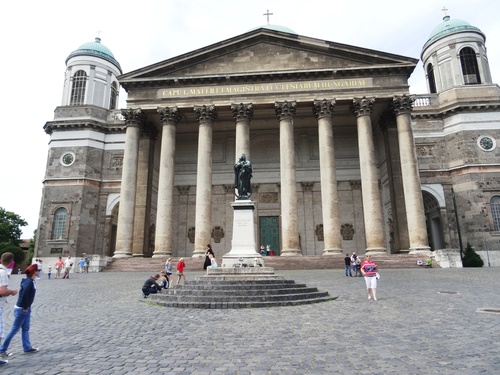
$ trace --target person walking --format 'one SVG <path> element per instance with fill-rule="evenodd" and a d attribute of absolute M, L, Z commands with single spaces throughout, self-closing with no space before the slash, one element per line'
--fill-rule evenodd
<path fill-rule="evenodd" d="M 81 258 L 78 264 L 79 266 L 79 273 L 83 273 L 85 269 L 85 260 L 82 258 Z"/>
<path fill-rule="evenodd" d="M 55 264 L 56 274 L 55 279 L 57 279 L 61 278 L 61 272 L 64 266 L 64 262 L 62 259 L 62 257 L 59 257 Z"/>
<path fill-rule="evenodd" d="M 85 258 L 85 273 L 88 273 L 89 271 L 90 262 L 89 258 Z"/>
<path fill-rule="evenodd" d="M 365 279 L 366 286 L 368 295 L 368 299 L 373 298 L 376 302 L 377 298 L 376 296 L 377 280 L 377 266 L 371 259 L 371 255 L 365 255 L 365 261 L 361 265 L 361 271 Z"/>
<path fill-rule="evenodd" d="M 10 356 L 10 354 L 7 350 L 14 336 L 22 329 L 22 342 L 24 353 L 36 353 L 40 349 L 32 347 L 29 335 L 31 312 L 31 307 L 35 297 L 36 291 L 36 287 L 35 278 L 37 278 L 39 271 L 37 264 L 32 264 L 25 270 L 26 278 L 22 279 L 17 302 L 13 309 L 14 315 L 14 320 L 11 328 L 0 346 L 0 356 Z"/>
<path fill-rule="evenodd" d="M 4 328 L 3 309 L 7 302 L 7 297 L 17 295 L 18 291 L 17 289 L 9 289 L 9 271 L 10 267 L 14 262 L 14 256 L 11 252 L 6 252 L 2 254 L 0 261 L 0 343 L 2 343 L 4 336 Z M 0 366 L 8 363 L 8 360 L 0 359 Z M 9 356 L 9 353 L 4 353 L 6 354 L 0 355 L 0 358 L 7 357 Z"/>
<path fill-rule="evenodd" d="M 177 264 L 177 283 L 176 281 L 177 286 L 180 282 L 181 278 L 185 279 L 184 280 L 184 284 L 186 281 L 186 277 L 184 273 L 184 270 L 186 265 L 184 261 L 184 258 L 180 258 Z"/>
<path fill-rule="evenodd" d="M 65 270 L 64 274 L 62 278 L 65 279 L 69 279 L 69 274 L 73 265 L 73 260 L 72 262 L 71 256 L 68 256 L 65 262 L 64 261 L 64 266 Z"/>
<path fill-rule="evenodd" d="M 351 258 L 346 252 L 344 260 L 345 264 L 345 276 L 348 277 L 352 277 L 351 268 Z"/>
<path fill-rule="evenodd" d="M 169 288 L 171 286 L 173 281 L 172 268 L 172 264 L 171 262 L 172 258 L 168 258 L 165 264 L 165 271 L 168 281 Z"/>

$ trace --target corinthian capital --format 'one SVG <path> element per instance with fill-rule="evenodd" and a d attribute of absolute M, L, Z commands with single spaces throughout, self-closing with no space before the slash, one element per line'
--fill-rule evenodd
<path fill-rule="evenodd" d="M 253 117 L 253 107 L 252 103 L 246 103 L 248 104 L 241 103 L 239 104 L 231 104 L 231 109 L 233 113 L 233 117 L 236 122 L 242 121 L 249 122 L 250 122 Z"/>
<path fill-rule="evenodd" d="M 415 101 L 415 97 L 414 95 L 410 96 L 405 95 L 401 96 L 393 96 L 392 107 L 395 115 L 397 116 L 401 114 L 410 114 L 412 110 L 414 101 Z"/>
<path fill-rule="evenodd" d="M 275 102 L 275 109 L 276 115 L 279 119 L 280 120 L 293 120 L 294 117 L 296 112 L 296 105 L 297 107 L 296 101 L 290 101 L 292 102 L 285 101 L 283 102 Z"/>
<path fill-rule="evenodd" d="M 313 113 L 316 117 L 318 119 L 325 117 L 331 118 L 333 116 L 335 103 L 336 103 L 335 99 L 330 100 L 324 99 L 322 100 L 315 100 L 313 103 Z"/>
<path fill-rule="evenodd" d="M 202 106 L 196 106 L 194 107 L 194 111 L 196 115 L 196 117 L 200 124 L 202 123 L 213 124 L 217 117 L 217 113 L 216 108 L 214 105 L 204 105 Z"/>
<path fill-rule="evenodd" d="M 177 125 L 182 117 L 182 115 L 179 110 L 177 106 L 172 106 L 174 107 L 158 107 L 157 112 L 159 113 L 161 121 L 163 125 Z"/>
<path fill-rule="evenodd" d="M 143 111 L 139 108 L 135 109 L 127 108 L 129 109 L 122 109 L 121 112 L 122 116 L 125 118 L 125 122 L 126 126 L 135 126 L 140 127 L 145 121 L 145 115 Z"/>
<path fill-rule="evenodd" d="M 360 98 L 354 98 L 351 106 L 351 110 L 357 117 L 365 115 L 371 115 L 371 114 L 373 110 L 373 105 L 375 101 L 375 99 L 373 98 L 369 98 L 364 97 Z"/>

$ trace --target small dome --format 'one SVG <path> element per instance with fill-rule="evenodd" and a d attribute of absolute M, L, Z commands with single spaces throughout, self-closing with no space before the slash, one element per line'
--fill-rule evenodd
<path fill-rule="evenodd" d="M 289 28 L 283 26 L 270 24 L 268 24 L 254 28 L 248 31 L 253 31 L 258 29 L 263 28 L 280 32 L 284 32 L 286 33 L 298 35 L 297 33 Z"/>
<path fill-rule="evenodd" d="M 458 19 L 451 19 L 450 16 L 446 16 L 443 18 L 443 22 L 433 29 L 429 37 L 423 48 L 424 49 L 429 45 L 435 41 L 447 35 L 453 34 L 459 32 L 467 31 L 471 31 L 479 33 L 484 36 L 480 29 L 474 26 L 471 26 L 468 22 Z"/>
<path fill-rule="evenodd" d="M 115 65 L 121 72 L 121 68 L 119 63 L 115 58 L 112 52 L 105 45 L 101 44 L 101 40 L 99 37 L 95 37 L 95 42 L 90 42 L 83 44 L 76 50 L 71 53 L 66 60 L 66 63 L 71 58 L 75 56 L 90 56 L 88 55 L 99 57 L 108 61 Z"/>

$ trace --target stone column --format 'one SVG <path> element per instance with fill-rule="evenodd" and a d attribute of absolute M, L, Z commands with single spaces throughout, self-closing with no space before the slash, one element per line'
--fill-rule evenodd
<path fill-rule="evenodd" d="M 232 104 L 231 109 L 233 113 L 233 117 L 236 123 L 236 133 L 235 156 L 236 162 L 240 158 L 242 154 L 245 154 L 247 159 L 251 161 L 250 156 L 250 141 L 249 128 L 250 122 L 253 116 L 253 107 L 251 103 L 245 104 L 242 103 L 238 104 Z"/>
<path fill-rule="evenodd" d="M 154 143 L 157 133 L 156 127 L 152 124 L 144 124 L 140 130 L 139 151 L 138 149 L 137 166 L 136 191 L 134 215 L 134 229 L 133 234 L 132 257 L 138 257 L 151 256 L 153 251 L 149 248 L 150 236 L 150 223 L 151 195 L 151 190 L 153 167 L 152 169 Z"/>
<path fill-rule="evenodd" d="M 425 214 L 419 173 L 418 168 L 414 139 L 411 126 L 411 112 L 414 98 L 404 95 L 402 96 L 393 98 L 393 107 L 396 118 L 400 155 L 403 186 L 410 245 L 410 253 L 426 252 L 430 249 L 428 242 Z"/>
<path fill-rule="evenodd" d="M 366 247 L 366 253 L 375 253 L 386 252 L 384 237 L 383 217 L 380 192 L 373 137 L 371 118 L 370 118 L 373 108 L 374 98 L 368 98 L 364 97 L 360 99 L 354 99 L 351 109 L 357 118 L 357 125 L 362 194 L 365 229 Z"/>
<path fill-rule="evenodd" d="M 340 229 L 336 172 L 332 122 L 332 118 L 334 110 L 335 100 L 325 100 L 327 99 L 313 102 L 313 112 L 318 120 L 319 152 L 320 162 L 321 191 L 322 205 L 324 240 L 324 246 L 323 255 L 342 254 L 342 241 Z"/>
<path fill-rule="evenodd" d="M 296 101 L 291 102 L 285 101 L 275 103 L 275 111 L 280 123 L 280 159 L 281 181 L 281 197 L 282 245 L 281 256 L 300 256 L 298 226 L 297 194 L 296 187 L 295 152 L 293 122 L 296 110 Z"/>
<path fill-rule="evenodd" d="M 155 240 L 155 247 L 152 258 L 172 256 L 173 232 L 173 200 L 174 178 L 174 163 L 175 149 L 176 127 L 182 117 L 177 107 L 167 107 L 165 108 L 158 108 L 162 125 L 162 138 L 160 160 L 158 190 L 158 201 Z"/>
<path fill-rule="evenodd" d="M 144 122 L 144 114 L 141 109 L 127 109 L 122 111 L 122 115 L 125 117 L 126 127 L 126 132 L 125 147 L 123 161 L 118 220 L 116 246 L 115 252 L 113 258 L 132 257 L 133 232 L 136 191 L 138 158 L 139 140 L 140 128 Z"/>
<path fill-rule="evenodd" d="M 211 224 L 212 202 L 212 125 L 217 117 L 216 107 L 212 105 L 208 106 L 197 106 L 194 108 L 199 124 L 198 156 L 197 167 L 196 204 L 195 233 L 195 240 L 193 257 L 204 257 L 206 245 L 211 242 Z"/>

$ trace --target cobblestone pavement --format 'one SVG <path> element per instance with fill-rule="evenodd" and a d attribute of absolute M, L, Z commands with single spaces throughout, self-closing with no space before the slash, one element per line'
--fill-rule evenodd
<path fill-rule="evenodd" d="M 69 280 L 48 280 L 45 273 L 37 283 L 37 293 L 32 314 L 31 341 L 41 352 L 34 354 L 23 354 L 20 333 L 14 338 L 9 349 L 14 354 L 0 370 L 2 374 L 301 374 L 500 374 L 500 313 L 478 312 L 482 308 L 500 311 L 499 268 L 477 269 L 437 269 L 381 270 L 377 301 L 367 300 L 363 278 L 345 278 L 343 270 L 281 271 L 276 273 L 339 296 L 337 301 L 291 307 L 224 310 L 179 309 L 160 307 L 142 302 L 140 288 L 147 273 L 114 273 L 72 274 Z M 10 296 L 6 316 L 6 329 L 10 328 L 15 300 Z M 12 275 L 11 286 L 18 286 L 21 276 Z M 188 279 L 203 273 L 189 272 Z"/>

